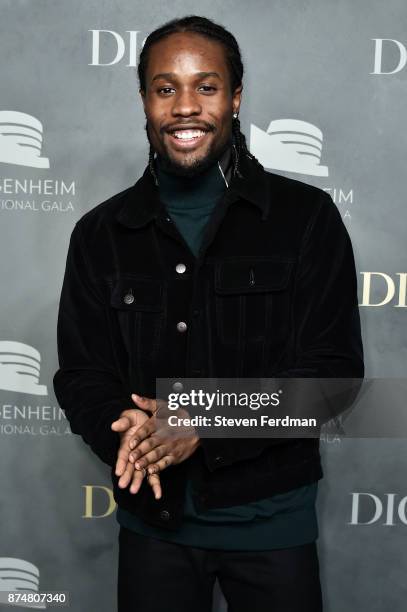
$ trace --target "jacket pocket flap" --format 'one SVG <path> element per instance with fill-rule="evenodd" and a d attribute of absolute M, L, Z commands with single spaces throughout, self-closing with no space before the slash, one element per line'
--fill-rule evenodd
<path fill-rule="evenodd" d="M 292 270 L 294 265 L 294 260 L 270 258 L 266 257 L 255 257 L 235 258 L 232 260 L 225 260 L 216 264 L 215 269 L 215 289 L 217 293 L 224 294 L 237 294 L 244 293 L 248 294 L 261 292 L 278 291 L 287 288 Z"/>
<path fill-rule="evenodd" d="M 140 311 L 157 312 L 163 310 L 163 285 L 161 281 L 149 278 L 138 278 L 130 277 L 122 277 L 114 282 L 110 302 L 111 306 L 118 309 L 136 311 Z"/>

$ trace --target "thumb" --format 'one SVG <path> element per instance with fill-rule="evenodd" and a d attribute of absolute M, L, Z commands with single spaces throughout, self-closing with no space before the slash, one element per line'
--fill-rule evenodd
<path fill-rule="evenodd" d="M 150 410 L 150 408 L 151 400 L 147 397 L 142 397 L 141 395 L 137 395 L 137 393 L 131 393 L 131 398 L 136 405 L 137 406 L 141 407 L 142 410 Z"/>
<path fill-rule="evenodd" d="M 154 413 L 155 411 L 155 400 L 153 399 L 140 396 L 132 392 L 131 397 L 134 403 L 142 409 L 142 410 L 147 411 Z"/>
<path fill-rule="evenodd" d="M 111 423 L 111 429 L 118 432 L 122 432 L 128 429 L 131 425 L 130 420 L 127 416 L 123 416 Z"/>
<path fill-rule="evenodd" d="M 134 403 L 144 405 L 147 403 L 147 398 L 146 398 L 135 393 L 133 393 L 132 392 L 131 397 Z"/>

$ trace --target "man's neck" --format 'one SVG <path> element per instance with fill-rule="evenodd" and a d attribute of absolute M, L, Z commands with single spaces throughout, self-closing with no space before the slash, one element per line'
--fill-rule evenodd
<path fill-rule="evenodd" d="M 189 176 L 183 176 L 171 171 L 171 167 L 162 156 L 158 155 L 154 158 L 154 163 L 159 174 L 163 177 L 167 178 L 173 182 L 178 182 L 187 184 L 190 183 L 205 182 L 208 176 L 214 173 L 215 169 L 219 172 L 227 188 L 229 186 L 232 176 L 233 158 L 231 141 L 226 147 L 217 160 L 203 171 Z"/>
<path fill-rule="evenodd" d="M 232 158 L 231 147 L 223 151 L 219 159 L 202 172 L 193 177 L 185 177 L 169 172 L 168 169 L 162 167 L 161 158 L 155 159 L 155 167 L 158 180 L 158 189 L 160 193 L 160 198 L 166 205 L 170 212 L 184 214 L 187 210 L 196 212 L 193 214 L 207 214 L 222 197 L 229 185 L 228 175 L 231 174 Z"/>

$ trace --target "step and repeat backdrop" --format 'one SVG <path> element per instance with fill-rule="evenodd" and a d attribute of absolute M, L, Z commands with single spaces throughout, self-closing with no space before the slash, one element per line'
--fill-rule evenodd
<path fill-rule="evenodd" d="M 148 149 L 136 72 L 138 54 L 148 33 L 169 19 L 193 13 L 211 18 L 232 30 L 240 45 L 246 70 L 240 120 L 250 148 L 267 170 L 319 186 L 330 194 L 341 213 L 354 245 L 367 378 L 405 378 L 407 350 L 406 171 L 407 135 L 407 5 L 405 0 L 314 0 L 196 1 L 86 0 L 0 0 L 0 271 L 1 293 L 0 348 L 0 463 L 1 483 L 0 592 L 29 585 L 34 591 L 69 591 L 71 611 L 116 610 L 118 528 L 108 466 L 95 457 L 79 436 L 73 435 L 53 393 L 52 378 L 57 368 L 56 328 L 58 305 L 69 238 L 75 222 L 95 205 L 133 184 L 145 170 Z M 349 439 L 326 435 L 321 443 L 325 474 L 318 499 L 320 535 L 318 542 L 326 612 L 386 611 L 401 612 L 406 609 L 407 527 L 407 446 L 404 438 Z M 227 609 L 219 589 L 215 591 L 214 612 Z M 300 154 L 309 147 L 313 155 Z"/>

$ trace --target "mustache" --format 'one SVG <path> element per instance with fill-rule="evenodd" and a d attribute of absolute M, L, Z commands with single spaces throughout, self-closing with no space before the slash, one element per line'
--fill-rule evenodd
<path fill-rule="evenodd" d="M 198 122 L 189 121 L 191 122 L 183 122 L 164 125 L 160 127 L 160 134 L 168 132 L 175 124 L 178 129 L 182 127 L 180 126 L 187 128 L 192 125 L 197 126 L 197 125 L 204 130 L 210 132 L 215 132 L 217 128 L 214 125 L 207 122 L 202 122 L 196 123 Z M 147 120 L 145 120 L 144 128 L 147 134 L 149 140 L 149 127 L 151 127 L 151 123 Z"/>
<path fill-rule="evenodd" d="M 216 127 L 214 125 L 207 122 L 202 122 L 190 121 L 188 122 L 174 122 L 174 123 L 161 126 L 160 131 L 161 134 L 165 133 L 179 129 L 187 128 L 193 125 L 193 129 L 201 129 L 208 132 L 212 132 L 216 131 Z"/>

